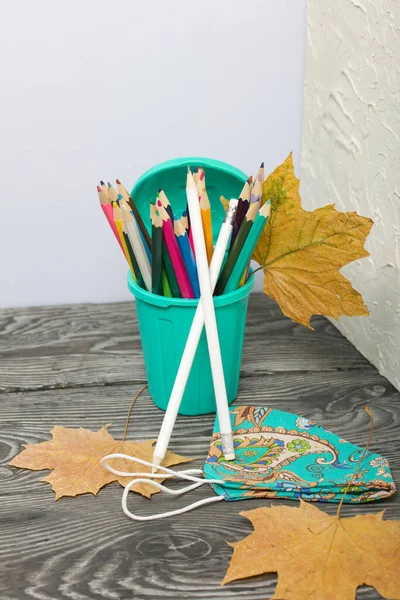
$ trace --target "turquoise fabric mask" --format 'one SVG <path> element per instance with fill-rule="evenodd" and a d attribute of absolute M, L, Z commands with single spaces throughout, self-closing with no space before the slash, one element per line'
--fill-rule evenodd
<path fill-rule="evenodd" d="M 204 466 L 205 479 L 221 480 L 222 485 L 212 484 L 213 489 L 226 500 L 239 500 L 253 498 L 281 498 L 328 502 L 340 502 L 349 480 L 353 479 L 346 494 L 345 502 L 355 503 L 372 501 L 390 496 L 395 493 L 395 486 L 387 460 L 380 455 L 367 451 L 354 477 L 352 478 L 364 449 L 352 444 L 303 417 L 271 408 L 250 406 L 237 406 L 230 408 L 236 458 L 233 462 L 224 462 L 217 418 L 207 460 Z"/>
<path fill-rule="evenodd" d="M 158 519 L 178 515 L 203 505 L 224 500 L 230 501 L 257 498 L 279 498 L 325 502 L 339 502 L 346 491 L 344 502 L 348 503 L 369 502 L 390 496 L 395 493 L 395 485 L 386 459 L 380 455 L 367 451 L 359 465 L 364 449 L 352 444 L 303 417 L 271 408 L 250 406 L 233 406 L 230 411 L 236 459 L 232 461 L 224 461 L 217 417 L 208 455 L 204 468 L 176 471 L 160 466 L 156 474 L 123 472 L 114 469 L 107 461 L 116 458 L 122 458 L 150 467 L 154 465 L 139 458 L 120 454 L 108 455 L 102 459 L 103 465 L 114 474 L 136 477 L 125 487 L 122 498 L 122 509 L 131 519 L 142 521 Z M 129 490 L 140 481 L 171 495 L 181 495 L 206 484 L 211 485 L 217 495 L 197 501 L 187 506 L 164 513 L 142 516 L 131 513 L 127 506 Z M 179 489 L 168 488 L 155 480 L 162 477 L 182 479 L 191 483 L 187 486 Z"/>

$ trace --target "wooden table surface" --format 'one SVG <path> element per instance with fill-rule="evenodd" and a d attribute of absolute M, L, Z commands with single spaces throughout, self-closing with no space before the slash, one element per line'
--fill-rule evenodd
<path fill-rule="evenodd" d="M 114 304 L 46 307 L 0 310 L 0 496 L 0 600 L 36 599 L 41 600 L 65 599 L 144 600 L 152 599 L 265 600 L 272 595 L 277 577 L 267 575 L 221 587 L 220 582 L 228 566 L 232 551 L 225 541 L 237 541 L 252 532 L 251 524 L 238 512 L 272 503 L 266 500 L 214 504 L 176 518 L 140 523 L 130 521 L 121 511 L 122 488 L 115 482 L 100 491 L 97 497 L 86 495 L 54 501 L 54 492 L 40 479 L 48 473 L 15 469 L 7 464 L 21 449 L 21 444 L 47 441 L 52 425 L 96 429 L 111 422 L 110 433 L 120 440 L 131 399 L 146 382 L 134 303 Z M 376 420 L 371 449 L 388 457 L 395 480 L 400 480 L 400 393 L 324 318 L 313 318 L 314 333 L 284 318 L 277 306 L 260 294 L 251 295 L 237 403 L 263 405 L 290 411 L 311 419 L 355 444 L 366 445 L 370 423 L 363 407 L 368 403 Z M 201 467 L 206 455 L 215 417 L 179 417 L 170 448 L 184 455 L 199 457 L 193 464 Z M 163 416 L 145 392 L 134 407 L 128 438 L 142 440 L 157 437 Z M 177 498 L 155 495 L 150 501 L 132 493 L 128 503 L 132 511 L 145 514 L 187 504 L 187 497 Z M 343 516 L 386 510 L 386 518 L 400 518 L 399 495 L 377 503 L 343 507 Z M 357 599 L 381 598 L 372 588 L 361 587 Z M 196 500 L 210 495 L 209 487 L 195 491 Z M 331 515 L 337 510 L 335 505 L 321 506 Z M 293 502 L 275 501 L 294 506 Z"/>

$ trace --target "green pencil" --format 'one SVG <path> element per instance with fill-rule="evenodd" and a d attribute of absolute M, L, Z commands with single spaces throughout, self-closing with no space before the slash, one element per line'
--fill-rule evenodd
<path fill-rule="evenodd" d="M 255 203 L 250 206 L 244 218 L 239 230 L 238 234 L 232 247 L 230 250 L 227 260 L 222 270 L 215 289 L 215 295 L 221 295 L 224 291 L 243 246 L 252 227 L 258 211 L 258 204 Z M 245 270 L 243 268 L 242 275 Z"/>
<path fill-rule="evenodd" d="M 224 293 L 228 293 L 236 290 L 250 260 L 257 242 L 269 218 L 271 207 L 271 202 L 269 199 L 259 210 L 253 225 L 244 244 L 227 283 L 224 290 Z"/>

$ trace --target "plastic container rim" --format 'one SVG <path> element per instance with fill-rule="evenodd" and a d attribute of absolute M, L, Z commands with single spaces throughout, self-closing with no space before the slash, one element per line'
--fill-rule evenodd
<path fill-rule="evenodd" d="M 196 307 L 199 301 L 198 297 L 195 299 L 177 298 L 162 296 L 151 293 L 137 285 L 132 276 L 131 272 L 128 272 L 128 288 L 134 296 L 147 303 L 156 306 L 166 307 L 170 306 L 187 307 Z M 216 307 L 228 305 L 240 300 L 250 294 L 254 286 L 254 276 L 250 270 L 250 276 L 243 286 L 229 293 L 214 297 L 214 303 Z"/>

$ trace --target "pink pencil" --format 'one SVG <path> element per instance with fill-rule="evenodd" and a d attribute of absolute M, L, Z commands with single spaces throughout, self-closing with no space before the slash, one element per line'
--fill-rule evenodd
<path fill-rule="evenodd" d="M 104 214 L 109 224 L 112 229 L 117 240 L 125 256 L 125 254 L 118 232 L 114 221 L 113 214 L 113 208 L 101 187 L 97 185 L 97 189 L 101 206 Z"/>
<path fill-rule="evenodd" d="M 185 264 L 176 239 L 170 217 L 160 201 L 157 201 L 157 208 L 163 221 L 163 235 L 167 248 L 175 273 L 181 294 L 183 298 L 195 298 L 195 297 L 186 269 Z"/>

